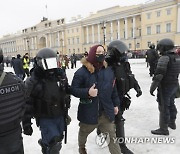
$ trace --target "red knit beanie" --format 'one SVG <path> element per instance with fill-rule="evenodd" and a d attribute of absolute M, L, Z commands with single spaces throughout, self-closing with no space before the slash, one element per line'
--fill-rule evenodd
<path fill-rule="evenodd" d="M 96 58 L 96 51 L 99 46 L 102 46 L 104 48 L 102 45 L 95 45 L 91 47 L 88 55 L 87 60 L 88 61 L 92 64 L 93 64 L 97 63 Z"/>

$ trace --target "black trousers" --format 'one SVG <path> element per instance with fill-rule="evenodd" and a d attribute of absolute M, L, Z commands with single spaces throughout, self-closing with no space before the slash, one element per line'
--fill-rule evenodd
<path fill-rule="evenodd" d="M 21 128 L 18 128 L 17 130 L 10 134 L 8 134 L 4 136 L 0 136 L 0 154 L 24 154 L 23 142 L 21 132 Z"/>

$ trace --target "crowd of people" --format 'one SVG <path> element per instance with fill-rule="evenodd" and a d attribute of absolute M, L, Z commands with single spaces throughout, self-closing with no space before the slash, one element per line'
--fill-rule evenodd
<path fill-rule="evenodd" d="M 49 48 L 40 49 L 35 58 L 33 68 L 29 71 L 30 61 L 28 53 L 21 58 L 20 54 L 12 60 L 12 64 L 15 74 L 4 72 L 4 68 L 2 64 L 3 60 L 3 51 L 0 50 L 0 142 L 0 154 L 24 154 L 23 142 L 22 137 L 22 132 L 26 135 L 32 135 L 33 132 L 31 119 L 35 118 L 37 127 L 40 127 L 41 137 L 38 142 L 41 147 L 42 154 L 59 154 L 62 147 L 62 139 L 67 140 L 67 126 L 72 119 L 67 115 L 71 104 L 71 94 L 79 99 L 78 113 L 77 117 L 79 121 L 78 144 L 79 154 L 87 154 L 86 143 L 89 134 L 96 129 L 98 135 L 108 133 L 110 140 L 108 146 L 110 154 L 134 154 L 126 145 L 125 142 L 114 142 L 114 138 L 125 138 L 124 121 L 123 113 L 128 110 L 131 103 L 131 98 L 128 91 L 133 88 L 136 92 L 136 97 L 140 97 L 143 93 L 139 84 L 132 71 L 127 58 L 133 56 L 127 51 L 129 50 L 125 43 L 119 40 L 110 42 L 106 52 L 104 46 L 100 44 L 92 46 L 89 52 L 85 52 L 84 56 L 81 60 L 82 65 L 74 74 L 72 84 L 69 85 L 65 69 L 68 68 L 69 61 L 71 61 L 71 69 L 76 68 L 77 55 L 72 54 L 70 58 L 63 56 Z M 150 75 L 153 81 L 150 87 L 150 94 L 154 96 L 155 89 L 157 89 L 157 101 L 159 105 L 159 110 L 160 114 L 159 121 L 159 128 L 151 131 L 152 134 L 161 135 L 169 135 L 169 128 L 176 130 L 176 122 L 177 110 L 175 104 L 175 98 L 180 96 L 176 95 L 179 89 L 178 79 L 180 71 L 180 57 L 174 49 L 174 42 L 169 39 L 163 39 L 158 42 L 156 49 L 154 44 L 150 44 L 150 50 L 147 51 L 148 62 L 150 65 Z"/>

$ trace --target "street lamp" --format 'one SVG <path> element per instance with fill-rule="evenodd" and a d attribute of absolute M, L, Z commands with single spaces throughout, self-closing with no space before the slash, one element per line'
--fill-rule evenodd
<path fill-rule="evenodd" d="M 134 43 L 135 53 L 136 51 L 136 36 L 134 39 Z"/>
<path fill-rule="evenodd" d="M 106 22 L 107 21 L 104 21 L 99 24 L 102 24 L 101 30 L 102 28 L 103 32 L 103 39 L 104 45 L 105 47 L 106 37 L 105 31 L 106 29 L 106 24 L 105 26 Z"/>
<path fill-rule="evenodd" d="M 27 40 L 28 51 L 29 57 L 30 55 L 30 42 L 28 37 Z"/>

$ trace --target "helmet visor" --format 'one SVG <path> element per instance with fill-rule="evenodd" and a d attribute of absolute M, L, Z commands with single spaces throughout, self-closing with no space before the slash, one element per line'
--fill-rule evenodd
<path fill-rule="evenodd" d="M 56 57 L 54 57 L 50 58 L 42 59 L 42 65 L 45 71 L 46 70 L 57 68 L 57 61 Z"/>

